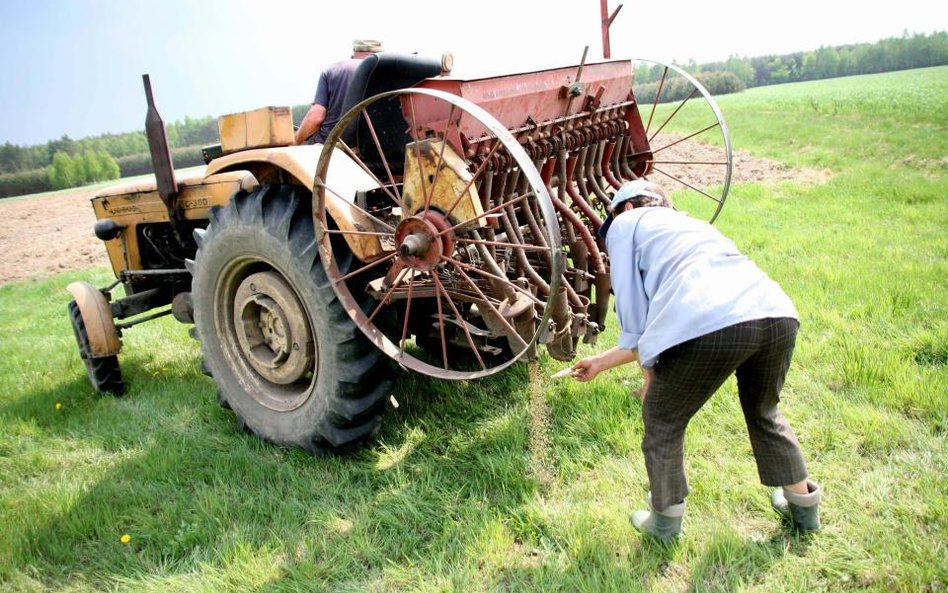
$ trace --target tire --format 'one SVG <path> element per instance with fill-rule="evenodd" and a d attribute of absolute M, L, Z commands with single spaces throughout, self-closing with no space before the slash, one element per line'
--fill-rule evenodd
<path fill-rule="evenodd" d="M 365 338 L 344 310 L 329 283 L 315 248 L 310 192 L 299 186 L 267 186 L 236 194 L 227 207 L 212 209 L 207 231 L 194 233 L 199 244 L 193 267 L 192 291 L 196 334 L 201 343 L 205 367 L 218 386 L 220 403 L 234 411 L 238 426 L 280 446 L 300 446 L 315 455 L 353 451 L 377 431 L 392 383 L 389 360 Z"/>
<path fill-rule="evenodd" d="M 73 300 L 69 302 L 68 309 L 73 330 L 80 354 L 86 368 L 88 378 L 94 390 L 102 394 L 122 395 L 126 391 L 120 368 L 117 355 L 101 357 L 92 357 L 88 334 L 77 303 Z"/>

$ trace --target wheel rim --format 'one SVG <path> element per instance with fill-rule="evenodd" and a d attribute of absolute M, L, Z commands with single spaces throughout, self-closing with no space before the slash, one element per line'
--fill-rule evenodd
<path fill-rule="evenodd" d="M 276 411 L 290 411 L 302 405 L 312 395 L 316 373 L 316 343 L 307 312 L 296 292 L 285 276 L 267 263 L 251 258 L 235 259 L 224 269 L 216 286 L 214 303 L 215 319 L 222 349 L 244 381 L 252 385 L 247 391 L 259 404 Z"/>
<path fill-rule="evenodd" d="M 630 150 L 627 163 L 634 174 L 660 183 L 675 193 L 676 206 L 698 217 L 714 221 L 722 209 L 729 190 L 733 160 L 729 131 L 720 109 L 707 89 L 691 75 L 679 67 L 649 60 L 636 59 L 632 66 L 640 68 L 643 63 L 659 74 L 655 85 L 641 85 L 633 89 L 638 103 L 648 143 L 646 150 Z"/>
<path fill-rule="evenodd" d="M 529 157 L 509 132 L 483 109 L 455 95 L 424 89 L 409 89 L 379 94 L 357 105 L 335 126 L 320 155 L 314 188 L 314 221 L 322 260 L 333 287 L 353 321 L 373 343 L 401 365 L 427 375 L 453 379 L 479 378 L 502 370 L 531 350 L 545 329 L 550 313 L 547 301 L 559 288 L 561 264 L 559 226 L 547 191 Z M 361 203 L 332 179 L 330 164 L 349 157 L 378 187 L 364 194 Z M 375 253 L 358 269 L 349 271 L 345 263 L 350 248 L 363 241 L 377 241 Z M 330 200 L 335 208 L 344 208 L 357 223 L 341 229 L 330 216 Z M 380 127 L 397 109 L 403 117 L 397 135 Z M 395 151 L 391 147 L 403 147 L 404 159 Z M 367 293 L 369 301 L 356 297 Z"/>

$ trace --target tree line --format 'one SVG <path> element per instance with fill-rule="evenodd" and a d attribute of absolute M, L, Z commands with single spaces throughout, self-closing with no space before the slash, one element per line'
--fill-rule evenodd
<path fill-rule="evenodd" d="M 948 63 L 948 31 L 929 34 L 908 34 L 871 43 L 819 48 L 811 51 L 747 58 L 734 55 L 725 61 L 699 64 L 693 61 L 676 65 L 691 73 L 714 95 L 738 92 L 750 87 L 944 65 Z M 120 134 L 108 134 L 75 140 L 66 135 L 43 144 L 22 147 L 8 142 L 0 146 L 0 197 L 34 193 L 122 177 L 145 174 L 152 171 L 147 139 L 143 130 Z M 166 125 L 175 166 L 185 167 L 203 164 L 200 146 L 218 143 L 217 118 L 207 116 L 200 118 L 187 118 Z M 634 71 L 637 100 L 650 103 L 662 76 L 663 66 L 639 63 Z M 662 90 L 662 100 L 679 100 L 691 88 L 673 81 Z M 293 120 L 299 123 L 308 105 L 293 106 Z"/>
<path fill-rule="evenodd" d="M 108 134 L 75 140 L 66 135 L 43 144 L 22 147 L 7 142 L 0 146 L 0 198 L 79 186 L 95 182 L 151 173 L 152 167 L 147 138 L 143 130 L 120 134 Z M 189 118 L 165 125 L 173 160 L 177 167 L 188 167 L 203 164 L 201 146 L 218 143 L 217 119 L 210 116 L 200 118 Z"/>
<path fill-rule="evenodd" d="M 908 33 L 876 42 L 819 48 L 815 50 L 779 55 L 767 55 L 750 58 L 734 55 L 723 61 L 698 64 L 693 61 L 676 65 L 697 77 L 699 81 L 712 80 L 707 89 L 714 94 L 723 94 L 710 86 L 721 83 L 731 85 L 739 81 L 740 89 L 777 84 L 945 65 L 948 61 L 948 32 L 943 31 L 930 34 Z M 663 66 L 644 63 L 638 63 L 635 72 L 636 85 L 658 82 L 662 76 Z M 720 89 L 726 92 L 739 92 L 726 88 Z"/>

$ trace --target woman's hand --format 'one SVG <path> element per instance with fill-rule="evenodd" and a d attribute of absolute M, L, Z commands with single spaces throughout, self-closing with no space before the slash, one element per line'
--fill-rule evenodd
<path fill-rule="evenodd" d="M 575 363 L 571 368 L 570 376 L 579 381 L 584 382 L 590 381 L 603 371 L 637 360 L 637 351 L 614 347 L 602 353 L 584 358 Z"/>
<path fill-rule="evenodd" d="M 590 381 L 598 375 L 603 369 L 598 356 L 589 356 L 578 361 L 572 366 L 570 376 L 579 381 L 584 382 Z"/>

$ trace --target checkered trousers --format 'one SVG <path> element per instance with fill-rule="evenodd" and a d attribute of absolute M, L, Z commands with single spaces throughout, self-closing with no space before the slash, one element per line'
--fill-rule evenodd
<path fill-rule="evenodd" d="M 689 421 L 732 373 L 736 374 L 739 396 L 761 482 L 772 487 L 793 484 L 806 478 L 807 470 L 798 441 L 788 423 L 777 407 L 794 348 L 799 322 L 791 318 L 768 318 L 739 323 L 672 347 L 661 354 L 654 368 L 654 375 L 643 404 L 644 436 L 642 446 L 649 478 L 653 509 L 662 510 L 684 499 L 689 491 L 683 465 L 684 434 Z"/>

